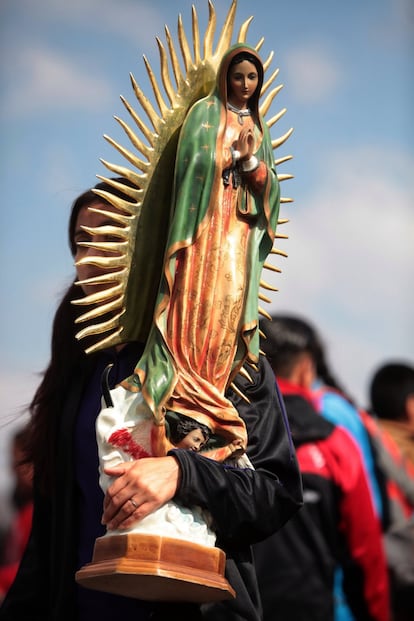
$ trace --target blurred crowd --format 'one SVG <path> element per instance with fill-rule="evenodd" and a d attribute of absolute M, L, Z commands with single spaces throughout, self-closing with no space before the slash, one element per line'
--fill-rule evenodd
<path fill-rule="evenodd" d="M 10 464 L 13 481 L 13 486 L 10 501 L 10 512 L 11 518 L 8 524 L 2 526 L 0 555 L 0 602 L 10 587 L 17 573 L 18 567 L 28 541 L 31 528 L 33 508 L 33 488 L 32 484 L 33 472 L 32 464 L 25 457 L 25 445 L 28 432 L 25 426 L 13 434 L 10 450 Z"/>
<path fill-rule="evenodd" d="M 406 621 L 414 619 L 414 369 L 413 363 L 397 360 L 383 361 L 369 380 L 369 404 L 363 409 L 344 391 L 334 373 L 322 337 L 310 322 L 298 316 L 277 315 L 261 323 L 262 349 L 271 364 L 283 399 L 302 476 L 304 504 L 298 513 L 271 538 L 254 546 L 256 570 L 262 598 L 264 621 L 357 621 L 361 620 Z M 30 533 L 32 514 L 32 467 L 25 458 L 25 439 L 27 431 L 23 428 L 12 437 L 11 458 L 14 486 L 10 500 L 12 519 L 1 539 L 0 598 L 4 596 L 13 581 Z"/>
<path fill-rule="evenodd" d="M 257 571 L 263 603 L 265 621 L 292 619 L 296 621 L 326 620 L 345 621 L 371 619 L 406 621 L 414 619 L 414 367 L 404 361 L 382 361 L 369 381 L 369 406 L 364 410 L 346 393 L 334 372 L 321 336 L 312 324 L 300 316 L 277 316 L 262 322 L 263 341 L 262 348 L 270 362 L 282 393 L 302 476 L 305 506 L 270 540 L 258 544 L 255 551 Z"/>

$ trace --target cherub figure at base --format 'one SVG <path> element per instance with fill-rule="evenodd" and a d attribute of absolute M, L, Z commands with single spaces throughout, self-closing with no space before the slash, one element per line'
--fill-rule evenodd
<path fill-rule="evenodd" d="M 166 417 L 169 427 L 169 436 L 173 444 L 178 448 L 183 448 L 197 452 L 201 451 L 206 447 L 211 436 L 211 431 L 206 425 L 186 416 L 180 415 L 174 415 L 174 413 L 167 413 Z"/>

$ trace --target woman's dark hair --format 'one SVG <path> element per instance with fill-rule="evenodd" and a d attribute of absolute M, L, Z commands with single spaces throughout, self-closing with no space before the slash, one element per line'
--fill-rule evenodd
<path fill-rule="evenodd" d="M 35 479 L 43 492 L 50 490 L 55 472 L 56 433 L 60 415 L 67 395 L 67 382 L 76 367 L 78 374 L 87 363 L 87 356 L 75 336 L 78 329 L 74 323 L 78 313 L 72 301 L 79 298 L 80 290 L 73 282 L 64 294 L 58 306 L 52 325 L 51 348 L 51 355 L 49 364 L 29 406 L 30 418 L 28 425 L 30 431 L 29 440 L 27 444 L 27 458 L 34 463 L 35 473 Z M 108 203 L 89 188 L 77 198 L 72 204 L 68 228 L 69 243 L 72 253 L 75 254 L 74 233 L 78 214 L 82 207 L 99 202 Z M 131 200 L 119 190 L 104 182 L 97 184 L 94 188 L 110 192 L 127 200 Z M 113 178 L 127 186 L 134 187 L 126 178 Z"/>
<path fill-rule="evenodd" d="M 401 362 L 390 362 L 383 365 L 374 373 L 370 386 L 370 395 L 371 407 L 375 415 L 382 419 L 395 420 L 406 420 L 406 401 L 409 396 L 414 394 L 414 367 Z"/>

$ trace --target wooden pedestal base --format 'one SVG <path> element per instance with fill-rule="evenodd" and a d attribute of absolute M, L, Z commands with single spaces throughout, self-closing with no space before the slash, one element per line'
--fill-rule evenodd
<path fill-rule="evenodd" d="M 138 534 L 104 536 L 96 540 L 92 562 L 86 565 L 76 573 L 76 581 L 84 587 L 149 601 L 180 601 L 201 603 L 235 598 L 235 592 L 224 577 L 225 555 L 222 550 L 185 541 L 156 535 Z"/>

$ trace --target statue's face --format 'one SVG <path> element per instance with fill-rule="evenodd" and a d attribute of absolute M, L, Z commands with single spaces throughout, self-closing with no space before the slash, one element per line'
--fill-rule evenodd
<path fill-rule="evenodd" d="M 255 92 L 258 85 L 258 73 L 254 64 L 247 60 L 243 60 L 243 61 L 231 67 L 229 71 L 228 88 L 228 98 L 231 104 L 240 109 L 248 107 L 248 102 Z"/>
<path fill-rule="evenodd" d="M 116 210 L 110 205 L 98 201 L 89 206 L 87 205 L 80 209 L 76 222 L 74 238 L 76 247 L 75 261 L 78 281 L 82 281 L 100 276 L 109 272 L 114 272 L 113 268 L 104 269 L 106 268 L 87 262 L 94 257 L 109 257 L 120 256 L 120 252 L 115 248 L 112 250 L 105 248 L 92 248 L 81 244 L 86 243 L 120 243 L 120 238 L 111 232 L 103 232 L 98 235 L 94 234 L 83 229 L 82 227 L 94 228 L 104 226 L 113 226 L 113 222 L 104 214 L 94 212 L 89 207 L 115 212 Z M 85 295 L 90 295 L 108 287 L 108 283 L 104 284 L 80 284 Z"/>

